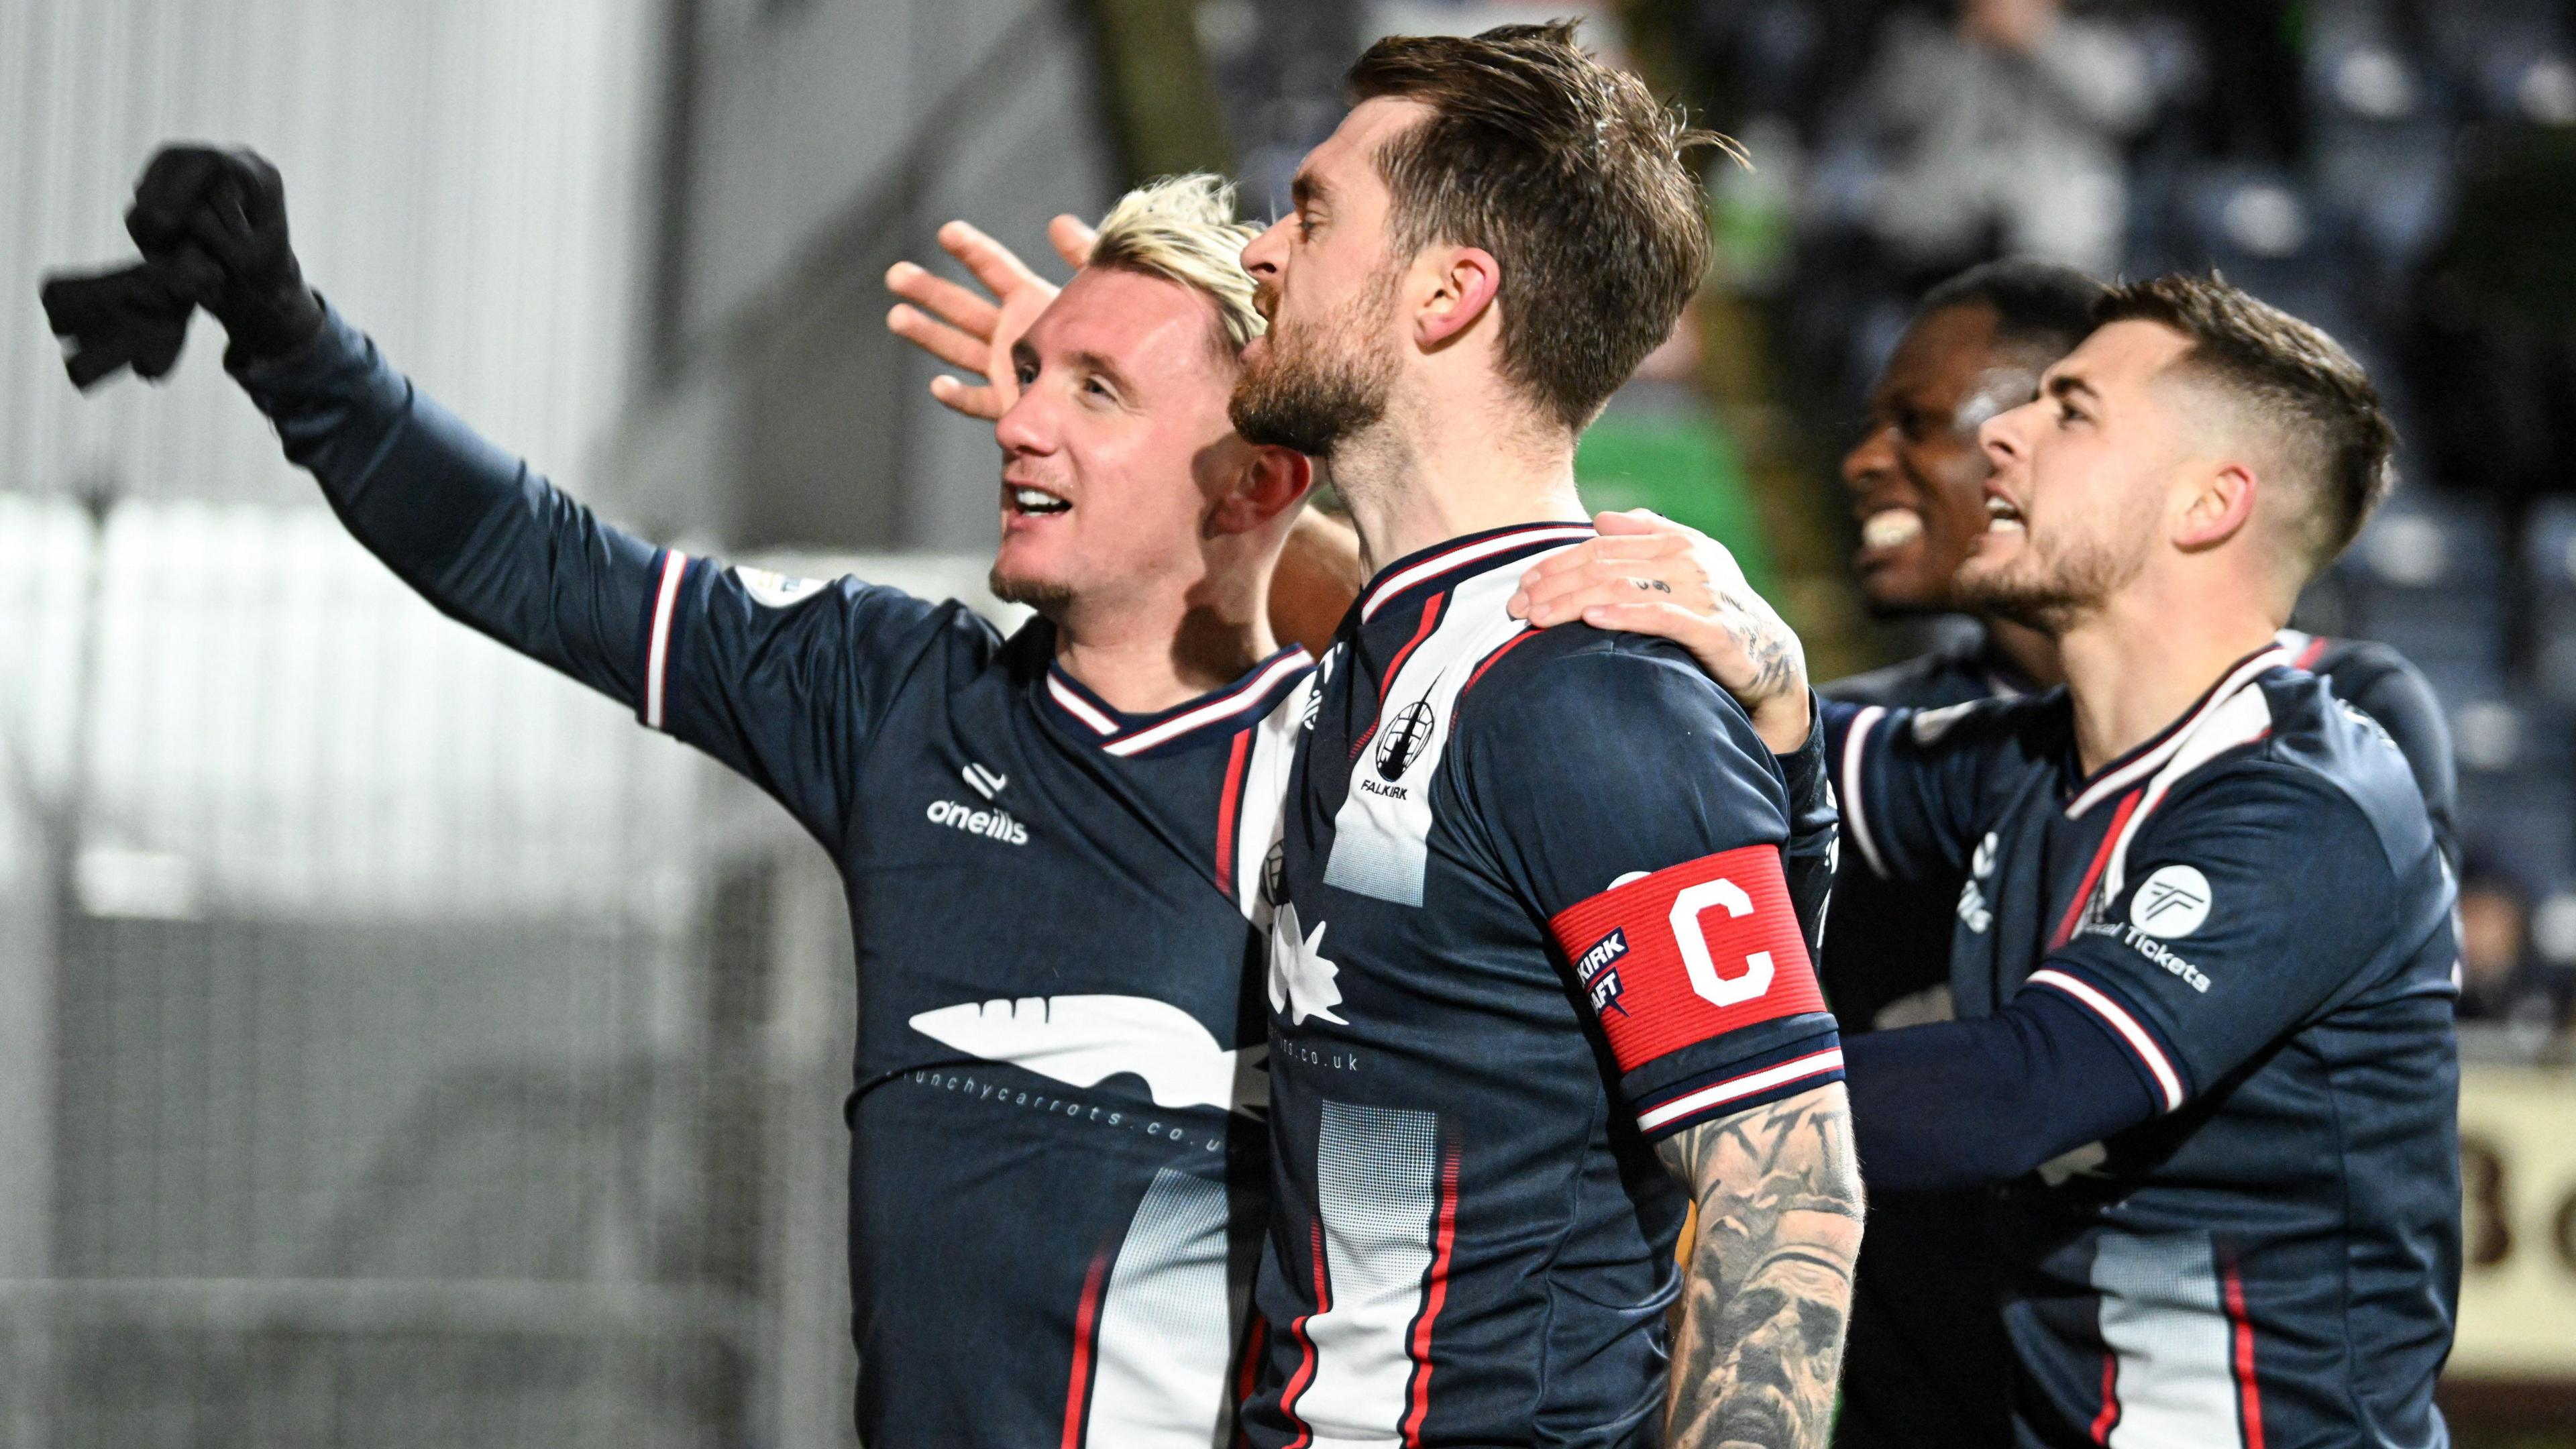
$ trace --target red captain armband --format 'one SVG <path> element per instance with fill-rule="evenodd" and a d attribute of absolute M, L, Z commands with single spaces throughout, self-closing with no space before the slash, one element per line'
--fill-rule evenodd
<path fill-rule="evenodd" d="M 1677 1050 L 1761 1023 L 1826 1009 L 1787 888 L 1778 846 L 1758 845 L 1722 852 L 1624 881 L 1555 915 L 1550 924 L 1602 1026 L 1623 1074 Z"/>

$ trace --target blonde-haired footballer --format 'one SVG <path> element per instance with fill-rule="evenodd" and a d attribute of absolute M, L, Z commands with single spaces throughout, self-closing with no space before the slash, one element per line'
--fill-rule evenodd
<path fill-rule="evenodd" d="M 1264 607 L 1271 571 L 1311 484 L 1303 456 L 1242 441 L 1226 417 L 1242 346 L 1257 331 L 1230 190 L 1201 178 L 1167 182 L 1130 196 L 1108 220 L 1098 254 L 1008 342 L 1010 397 L 995 413 L 1000 460 L 993 588 L 1039 614 L 1007 639 L 959 602 L 920 599 L 855 579 L 797 580 L 689 555 L 617 530 L 421 393 L 350 321 L 318 306 L 287 249 L 281 182 L 256 157 L 191 148 L 165 153 L 157 204 L 214 247 L 233 372 L 357 538 L 445 613 L 622 701 L 641 722 L 703 748 L 774 795 L 835 859 L 851 904 L 861 1005 L 854 1073 L 849 1237 L 861 1439 L 872 1445 L 1030 1444 L 1202 1449 L 1231 1439 L 1267 1185 L 1261 947 L 1271 922 L 1258 881 L 1276 820 L 1280 743 L 1256 726 L 1308 676 L 1308 655 L 1277 643 Z"/>

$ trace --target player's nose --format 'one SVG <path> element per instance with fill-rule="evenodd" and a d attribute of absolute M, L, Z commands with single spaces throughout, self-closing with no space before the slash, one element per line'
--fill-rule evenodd
<path fill-rule="evenodd" d="M 996 424 L 995 433 L 997 441 L 1006 454 L 1038 454 L 1051 451 L 1056 433 L 1051 410 L 1038 386 L 1024 388 Z"/>
<path fill-rule="evenodd" d="M 1285 229 L 1294 217 L 1281 217 L 1246 244 L 1240 255 L 1240 261 L 1245 271 L 1260 282 L 1275 283 L 1279 270 L 1279 260 L 1285 249 Z"/>
<path fill-rule="evenodd" d="M 1841 476 L 1848 490 L 1856 494 L 1864 493 L 1895 471 L 1894 425 L 1882 422 L 1873 422 L 1862 436 L 1842 458 Z"/>
<path fill-rule="evenodd" d="M 2026 427 L 2042 405 L 2036 400 L 1998 414 L 1979 426 L 1978 440 L 1994 472 L 2000 476 L 2028 457 Z"/>

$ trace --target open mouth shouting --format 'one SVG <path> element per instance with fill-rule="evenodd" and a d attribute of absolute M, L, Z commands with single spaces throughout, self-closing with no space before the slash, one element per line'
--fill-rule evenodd
<path fill-rule="evenodd" d="M 1071 511 L 1072 503 L 1040 487 L 1006 482 L 1003 489 L 1002 504 L 1006 518 L 1041 517 L 1065 514 Z"/>
<path fill-rule="evenodd" d="M 1925 526 L 1922 514 L 1914 509 L 1900 506 L 1887 508 L 1867 514 L 1860 522 L 1860 540 L 1864 552 L 1873 554 L 1891 551 L 1916 542 L 1924 536 Z"/>
<path fill-rule="evenodd" d="M 2015 503 L 1990 488 L 1985 496 L 1988 519 L 1986 533 L 2020 535 L 2026 534 L 2025 522 L 2021 511 Z"/>

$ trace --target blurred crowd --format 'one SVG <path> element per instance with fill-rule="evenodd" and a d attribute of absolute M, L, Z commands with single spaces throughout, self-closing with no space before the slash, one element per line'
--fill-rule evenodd
<path fill-rule="evenodd" d="M 2576 989 L 2576 490 L 2562 461 L 2576 456 L 2576 104 L 2576 4 L 2553 0 L 1754 0 L 1679 7 L 1697 73 L 1716 78 L 1724 125 L 1746 141 L 1756 167 L 1712 175 L 1729 282 L 1769 300 L 1813 430 L 1848 436 L 1863 395 L 1925 290 L 1963 267 L 2004 255 L 2057 260 L 2102 278 L 2208 267 L 2332 331 L 2370 365 L 2403 431 L 2400 493 L 2349 558 L 2304 604 L 2300 626 L 2390 642 L 2424 670 L 2450 714 L 2461 775 L 2465 1020 L 2498 1022 L 2501 1051 L 2564 1051 Z"/>
<path fill-rule="evenodd" d="M 2509 1055 L 2576 1051 L 2576 487 L 2560 460 L 2576 457 L 2576 96 L 2576 0 L 1654 0 L 1591 6 L 1594 38 L 1618 46 L 1644 16 L 1715 125 L 1741 140 L 1752 166 L 1718 159 L 1709 174 L 1722 284 L 1763 303 L 1818 486 L 1859 431 L 1868 391 L 1928 289 L 1978 263 L 2010 255 L 2068 264 L 2103 279 L 2207 267 L 2331 331 L 2368 364 L 2401 428 L 2400 490 L 2343 564 L 2310 593 L 2296 627 L 2392 644 L 2423 670 L 2447 711 L 2458 763 L 2465 936 L 2463 1020 L 2505 1024 L 2483 1037 Z M 1339 115 L 1339 69 L 1352 49 L 1385 28 L 1477 28 L 1545 10 L 1511 0 L 1202 0 L 1198 24 L 1253 206 L 1282 197 L 1297 156 Z M 1704 459 L 1686 467 L 1701 494 L 1748 487 L 1741 474 L 1712 481 Z M 1634 421 L 1624 394 L 1608 422 Z"/>

